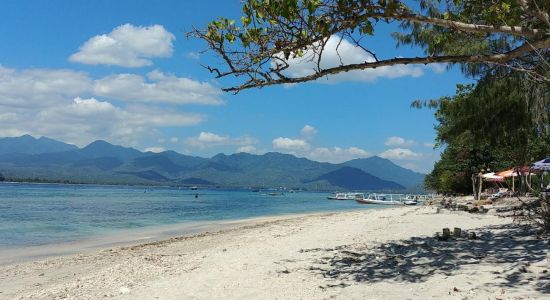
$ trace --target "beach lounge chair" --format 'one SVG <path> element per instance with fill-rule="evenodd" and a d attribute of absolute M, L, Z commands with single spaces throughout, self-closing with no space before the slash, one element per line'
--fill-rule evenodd
<path fill-rule="evenodd" d="M 500 188 L 499 191 L 491 195 L 492 196 L 488 199 L 492 200 L 508 196 L 509 194 L 509 192 L 507 188 Z"/>

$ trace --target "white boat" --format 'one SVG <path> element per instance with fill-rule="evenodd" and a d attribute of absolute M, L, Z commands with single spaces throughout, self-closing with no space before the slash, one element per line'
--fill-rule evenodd
<path fill-rule="evenodd" d="M 406 205 L 417 205 L 419 197 L 417 196 L 407 195 L 409 196 L 406 196 L 403 202 Z"/>
<path fill-rule="evenodd" d="M 400 200 L 393 200 L 393 199 L 392 195 L 376 194 L 370 194 L 366 197 L 363 197 L 359 196 L 355 198 L 356 202 L 360 203 L 361 204 L 370 204 L 389 205 L 405 205 L 405 202 Z"/>
<path fill-rule="evenodd" d="M 336 193 L 332 196 L 327 197 L 327 199 L 332 200 L 354 200 L 358 196 L 364 197 L 364 194 L 360 193 Z"/>

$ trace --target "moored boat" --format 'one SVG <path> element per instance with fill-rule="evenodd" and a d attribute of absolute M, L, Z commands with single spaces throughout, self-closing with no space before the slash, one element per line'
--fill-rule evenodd
<path fill-rule="evenodd" d="M 370 204 L 389 205 L 404 205 L 406 204 L 402 201 L 396 200 L 391 199 L 391 196 L 389 200 L 388 200 L 385 195 L 377 194 L 370 194 L 366 197 L 363 197 L 359 196 L 355 198 L 356 202 L 360 203 L 361 204 Z"/>
<path fill-rule="evenodd" d="M 364 197 L 364 194 L 360 193 L 336 193 L 332 196 L 327 197 L 327 199 L 332 200 L 353 200 L 357 197 L 359 196 Z"/>
<path fill-rule="evenodd" d="M 406 205 L 417 205 L 418 203 L 418 198 L 420 197 L 416 196 L 408 195 L 403 202 Z"/>

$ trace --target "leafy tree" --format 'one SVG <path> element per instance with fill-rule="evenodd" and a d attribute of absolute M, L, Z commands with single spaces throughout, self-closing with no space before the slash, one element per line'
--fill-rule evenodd
<path fill-rule="evenodd" d="M 471 134 L 465 133 L 459 138 L 455 139 L 453 143 L 448 144 L 446 148 L 443 152 L 440 160 L 435 163 L 433 171 L 425 177 L 425 187 L 443 194 L 470 194 L 473 192 L 472 187 L 472 175 L 476 175 L 482 169 L 491 169 L 496 166 L 493 165 L 494 158 L 488 150 L 486 146 L 475 146 L 472 142 Z"/>
<path fill-rule="evenodd" d="M 401 64 L 420 64 L 441 63 L 460 64 L 464 71 L 471 75 L 507 73 L 512 70 L 525 72 L 534 80 L 550 82 L 548 63 L 550 43 L 550 2 L 545 0 L 504 0 L 498 1 L 476 0 L 423 0 L 409 1 L 387 0 L 245 0 L 242 9 L 243 15 L 240 21 L 221 18 L 210 23 L 206 29 L 193 31 L 190 35 L 203 39 L 214 52 L 224 61 L 226 68 L 208 67 L 218 77 L 234 76 L 244 80 L 237 85 L 223 89 L 232 92 L 278 84 L 297 83 L 314 80 L 328 75 L 355 70 L 361 70 Z M 376 35 L 376 26 L 381 23 L 398 23 L 401 31 L 392 34 L 398 45 L 411 45 L 419 47 L 426 54 L 421 57 L 380 57 L 362 41 L 363 37 Z M 323 67 L 321 62 L 327 41 L 332 37 L 345 39 L 364 50 L 373 59 L 362 62 Z M 316 66 L 311 74 L 288 74 L 289 59 L 298 57 L 315 62 Z"/>
<path fill-rule="evenodd" d="M 459 85 L 455 96 L 423 103 L 415 102 L 414 106 L 425 104 L 437 108 L 436 117 L 439 123 L 437 127 L 437 145 L 446 147 L 439 162 L 435 163 L 434 170 L 426 177 L 426 186 L 444 193 L 466 193 L 468 184 L 482 170 L 495 170 L 523 166 L 550 154 L 550 139 L 549 124 L 541 121 L 532 112 L 532 101 L 526 101 L 525 94 L 529 93 L 530 84 L 525 84 L 525 79 L 516 76 L 498 77 L 489 76 L 479 81 L 477 85 Z M 538 96 L 543 98 L 542 111 L 550 111 L 550 93 L 547 89 Z"/>
<path fill-rule="evenodd" d="M 1 172 L 0 175 L 0 182 L 1 182 L 5 181 L 5 177 L 4 176 Z"/>

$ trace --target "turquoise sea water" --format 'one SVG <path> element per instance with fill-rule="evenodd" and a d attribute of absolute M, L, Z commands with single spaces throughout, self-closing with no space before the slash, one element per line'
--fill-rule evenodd
<path fill-rule="evenodd" d="M 15 248 L 27 246 L 50 245 L 61 243 L 78 241 L 108 234 L 163 225 L 199 222 L 213 222 L 225 220 L 236 220 L 256 217 L 298 213 L 336 211 L 373 208 L 373 206 L 360 205 L 353 201 L 331 201 L 326 199 L 327 193 L 311 193 L 307 192 L 287 193 L 281 196 L 270 196 L 261 192 L 225 190 L 180 190 L 175 188 L 80 185 L 38 184 L 22 184 L 2 183 L 0 187 L 0 248 Z"/>

